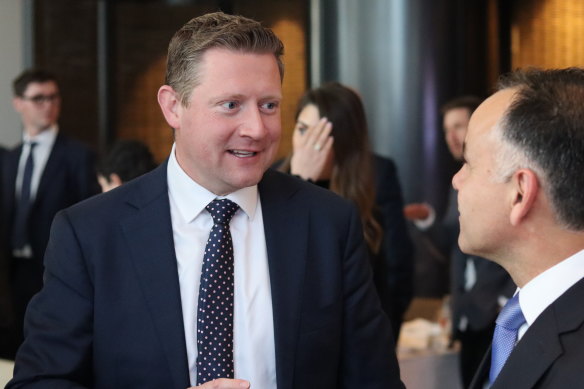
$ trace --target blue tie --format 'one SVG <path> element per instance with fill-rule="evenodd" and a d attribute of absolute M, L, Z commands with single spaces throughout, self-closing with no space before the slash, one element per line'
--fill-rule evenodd
<path fill-rule="evenodd" d="M 205 248 L 199 292 L 197 316 L 197 385 L 219 378 L 234 378 L 233 347 L 233 315 L 234 293 L 234 266 L 233 247 L 229 224 L 239 206 L 228 199 L 213 200 L 206 208 L 213 218 L 214 224 L 212 228 Z"/>
<path fill-rule="evenodd" d="M 517 341 L 518 334 L 518 330 L 526 321 L 521 310 L 519 303 L 519 292 L 514 297 L 509 300 L 500 313 L 496 321 L 496 326 L 493 338 L 491 358 L 491 366 L 489 376 L 490 382 L 492 385 L 505 364 Z"/>
<path fill-rule="evenodd" d="M 29 242 L 28 229 L 28 219 L 30 211 L 31 201 L 30 195 L 31 193 L 31 184 L 34 167 L 34 160 L 33 153 L 36 143 L 32 142 L 29 148 L 29 153 L 24 167 L 22 184 L 21 188 L 20 197 L 16 203 L 16 207 L 14 225 L 12 237 L 12 249 L 21 249 Z"/>

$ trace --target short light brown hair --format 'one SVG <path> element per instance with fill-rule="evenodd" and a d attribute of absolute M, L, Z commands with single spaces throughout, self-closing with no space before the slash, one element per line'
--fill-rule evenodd
<path fill-rule="evenodd" d="M 275 56 L 282 80 L 284 73 L 284 68 L 282 60 L 283 50 L 283 44 L 271 29 L 264 27 L 258 22 L 242 16 L 232 15 L 217 12 L 200 16 L 192 19 L 176 32 L 169 44 L 165 83 L 173 88 L 178 93 L 182 106 L 187 106 L 192 89 L 200 83 L 200 66 L 204 53 L 211 48 L 222 48 L 238 52 L 263 54 L 270 53 Z"/>

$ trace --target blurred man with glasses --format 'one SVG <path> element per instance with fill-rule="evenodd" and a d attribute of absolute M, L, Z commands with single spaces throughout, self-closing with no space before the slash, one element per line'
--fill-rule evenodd
<path fill-rule="evenodd" d="M 57 123 L 61 107 L 61 98 L 57 81 L 54 75 L 41 70 L 26 70 L 13 81 L 13 107 L 20 114 L 23 130 L 23 142 L 7 152 L 3 158 L 1 180 L 2 233 L 0 245 L 5 261 L 2 267 L 7 269 L 9 289 L 13 320 L 8 334 L 2 334 L 3 339 L 10 339 L 12 344 L 1 346 L 0 357 L 12 358 L 18 346 L 22 341 L 22 328 L 24 313 L 29 300 L 42 286 L 43 265 L 42 260 L 48 239 L 51 222 L 56 212 L 98 192 L 98 188 L 95 176 L 93 155 L 87 147 L 61 134 Z"/>

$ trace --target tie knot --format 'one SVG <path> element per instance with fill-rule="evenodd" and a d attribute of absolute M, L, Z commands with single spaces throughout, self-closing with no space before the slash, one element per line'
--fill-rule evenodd
<path fill-rule="evenodd" d="M 215 224 L 220 224 L 227 225 L 230 221 L 235 213 L 239 208 L 237 204 L 228 199 L 215 199 L 205 207 L 211 215 Z"/>
<path fill-rule="evenodd" d="M 500 313 L 496 321 L 498 325 L 506 328 L 507 329 L 516 331 L 520 326 L 526 322 L 519 303 L 519 293 L 518 293 L 510 299 L 504 307 Z"/>

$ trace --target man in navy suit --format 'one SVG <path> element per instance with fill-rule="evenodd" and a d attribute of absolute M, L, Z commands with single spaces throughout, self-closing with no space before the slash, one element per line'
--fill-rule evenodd
<path fill-rule="evenodd" d="M 42 288 L 43 267 L 42 260 L 49 236 L 51 222 L 58 211 L 74 204 L 96 193 L 98 189 L 92 154 L 87 147 L 61 134 L 57 122 L 60 114 L 61 100 L 58 83 L 54 75 L 41 70 L 27 70 L 18 76 L 13 83 L 14 91 L 13 106 L 20 115 L 23 127 L 23 142 L 5 154 L 1 177 L 3 233 L 1 237 L 1 246 L 7 259 L 8 275 L 10 282 L 10 292 L 14 314 L 14 334 L 9 336 L 14 345 L 0 351 L 5 358 L 13 358 L 17 347 L 22 340 L 22 327 L 25 309 L 32 296 Z"/>
<path fill-rule="evenodd" d="M 486 384 L 493 388 L 560 388 L 581 387 L 584 380 L 584 312 L 581 308 L 584 297 L 584 202 L 582 191 L 584 184 L 584 106 L 584 69 L 572 69 L 518 71 L 501 78 L 497 92 L 480 105 L 472 116 L 464 144 L 464 165 L 453 179 L 453 186 L 458 192 L 460 227 L 459 244 L 463 252 L 491 259 L 507 270 L 518 287 L 516 294 L 503 309 L 497 320 L 492 346 L 474 378 L 471 388 L 482 389 Z"/>
<path fill-rule="evenodd" d="M 217 299 L 234 307 L 219 352 L 232 351 L 233 355 L 214 362 L 228 364 L 233 372 L 217 370 L 213 380 L 198 385 L 203 388 L 382 388 L 402 388 L 388 321 L 383 313 L 373 285 L 359 217 L 353 205 L 323 189 L 268 169 L 278 145 L 281 130 L 280 113 L 283 45 L 273 32 L 250 19 L 216 13 L 195 18 L 182 27 L 170 42 L 165 85 L 159 89 L 158 100 L 166 120 L 174 130 L 175 142 L 168 160 L 152 172 L 111 191 L 63 211 L 56 217 L 45 259 L 46 279 L 44 288 L 33 300 L 26 319 L 27 337 L 16 358 L 14 379 L 7 387 L 184 388 L 196 385 L 200 356 L 209 351 L 199 346 L 199 335 L 207 332 L 196 324 L 208 318 L 201 314 L 199 284 L 207 275 L 201 271 L 207 238 L 214 223 L 205 207 L 212 201 L 233 202 L 239 207 L 230 222 L 234 273 L 224 273 L 224 285 L 231 285 L 233 292 Z"/>

